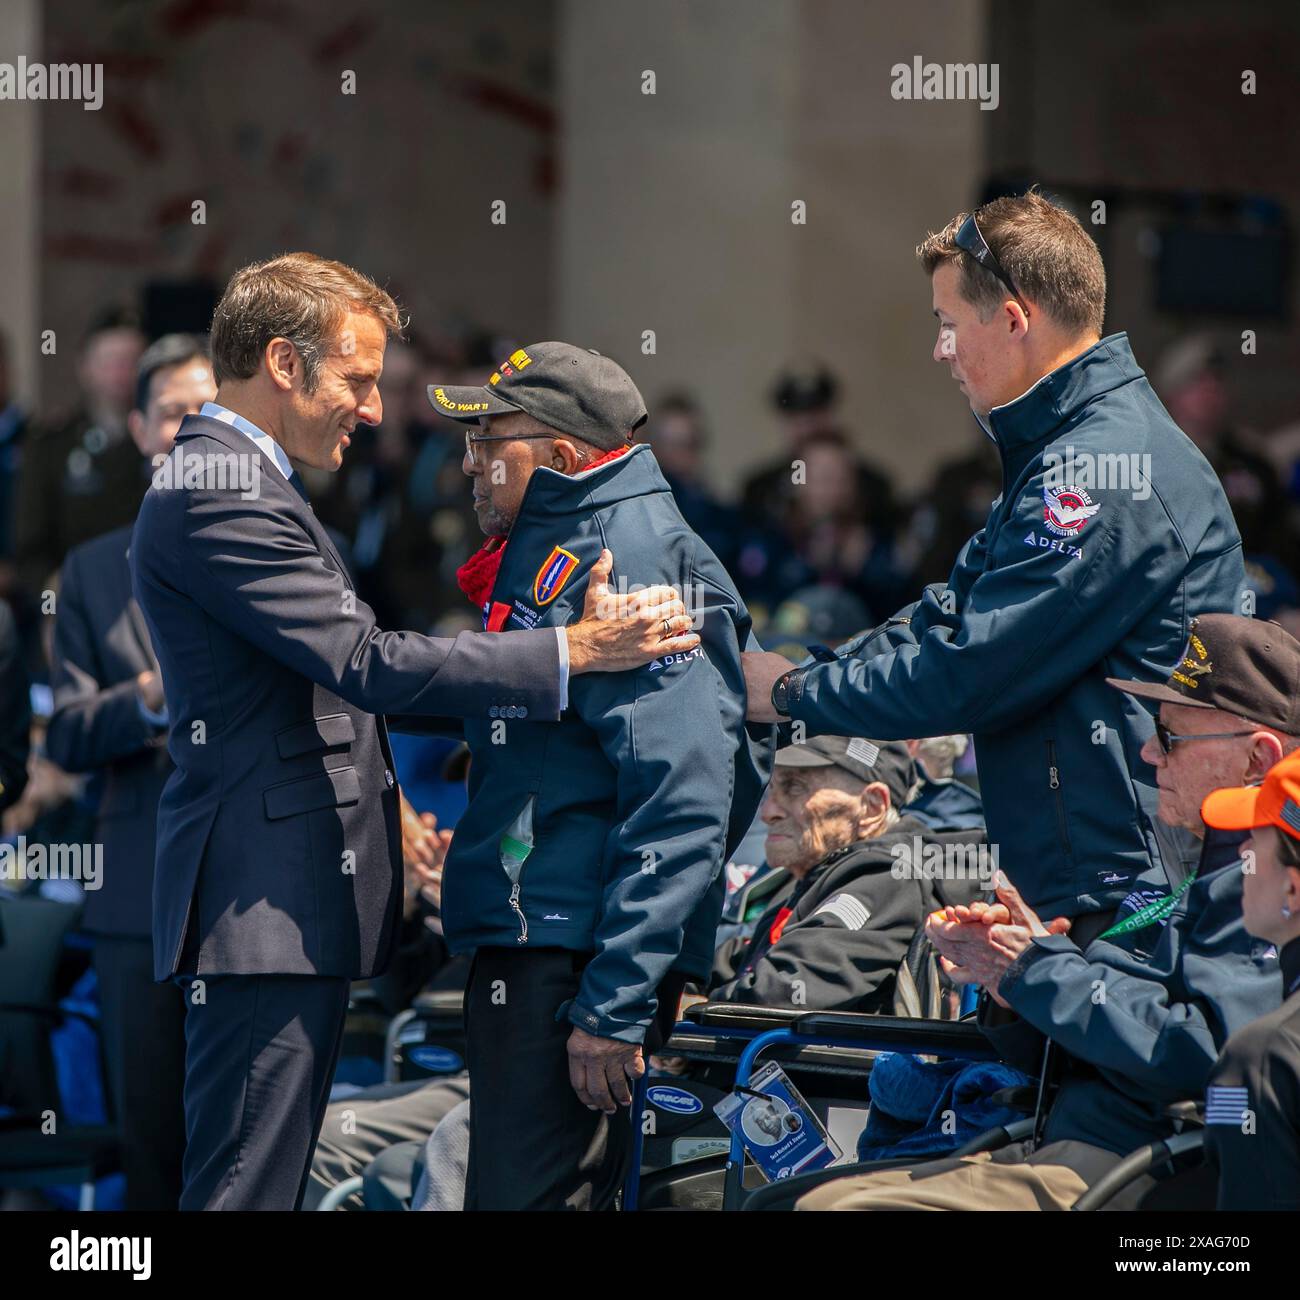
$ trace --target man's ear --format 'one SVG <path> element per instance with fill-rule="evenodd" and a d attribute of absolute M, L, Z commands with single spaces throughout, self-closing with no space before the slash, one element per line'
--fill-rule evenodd
<path fill-rule="evenodd" d="M 1286 895 L 1300 899 L 1300 868 L 1289 866 L 1283 866 L 1286 878 Z M 1300 912 L 1300 907 L 1292 906 L 1292 913 Z M 1279 830 L 1275 832 L 1280 836 L 1285 833 Z"/>
<path fill-rule="evenodd" d="M 557 439 L 551 443 L 551 468 L 560 473 L 570 476 L 577 472 L 582 463 L 582 458 L 580 453 L 573 443 L 565 439 Z"/>
<path fill-rule="evenodd" d="M 1244 778 L 1248 781 L 1262 780 L 1265 775 L 1283 756 L 1283 745 L 1277 736 L 1268 731 L 1260 730 L 1253 736 L 1247 772 Z"/>
<path fill-rule="evenodd" d="M 892 803 L 890 792 L 887 786 L 881 782 L 873 782 L 864 786 L 861 797 L 864 816 L 870 819 L 880 818 L 886 815 Z"/>
<path fill-rule="evenodd" d="M 264 359 L 272 381 L 281 391 L 289 391 L 294 385 L 295 377 L 301 377 L 302 364 L 296 348 L 289 340 L 281 337 L 275 337 L 267 344 L 264 354 Z"/>

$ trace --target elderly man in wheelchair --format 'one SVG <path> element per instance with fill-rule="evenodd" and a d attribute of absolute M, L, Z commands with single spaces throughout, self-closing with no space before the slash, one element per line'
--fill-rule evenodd
<path fill-rule="evenodd" d="M 937 968 L 918 940 L 925 914 L 944 903 L 973 901 L 991 881 L 981 830 L 914 819 L 905 807 L 919 788 L 918 771 L 905 743 L 826 737 L 781 749 L 760 813 L 765 864 L 733 893 L 708 988 L 691 990 L 682 1002 L 737 1008 L 778 1006 L 793 1016 L 803 1011 L 939 1013 L 940 992 Z M 368 1208 L 403 1208 L 421 1171 L 424 1142 L 398 1141 L 424 1131 L 437 1168 L 438 1196 L 418 1195 L 414 1203 L 454 1204 L 465 1153 L 464 1108 L 470 1077 L 462 1072 L 391 1083 L 344 1097 L 329 1107 L 313 1167 L 313 1202 L 330 1209 L 357 1191 L 366 1168 L 364 1199 Z M 653 1173 L 727 1148 L 725 1127 L 713 1117 L 712 1104 L 729 1092 L 736 1058 L 723 1044 L 688 1061 L 671 1048 L 657 1057 L 640 1106 L 646 1166 Z M 445 992 L 397 1021 L 389 1052 L 402 1063 L 455 1060 L 459 1029 Z M 945 854 L 968 865 L 956 882 L 945 882 L 938 871 L 923 869 Z M 847 1080 L 845 1104 L 860 1111 L 865 1105 L 865 1077 Z M 819 1099 L 823 1115 L 834 1099 Z M 971 791 L 961 807 L 979 801 Z"/>
<path fill-rule="evenodd" d="M 1205 796 L 1219 787 L 1255 784 L 1300 742 L 1300 644 L 1275 624 L 1226 615 L 1198 618 L 1184 658 L 1165 685 L 1111 680 L 1111 686 L 1160 705 L 1156 734 L 1144 745 L 1143 758 L 1157 769 L 1160 821 L 1189 831 L 1202 841 L 1199 863 L 1166 893 L 1130 897 L 1102 932 L 1080 937 L 1065 923 L 1044 924 L 1004 876 L 998 877 L 995 902 L 947 908 L 927 921 L 927 931 L 952 979 L 981 987 L 979 1027 L 1005 1059 L 1039 1065 L 1040 1087 L 1034 1123 L 945 1160 L 839 1167 L 764 1190 L 750 1208 L 842 1209 L 1051 1209 L 1213 1207 L 1213 1181 L 1200 1158 L 1199 1101 L 1223 1043 L 1234 1031 L 1279 1006 L 1281 991 L 1276 951 L 1247 933 L 1242 918 L 1243 876 L 1253 868 L 1241 834 L 1207 831 L 1200 814 Z"/>
<path fill-rule="evenodd" d="M 1131 895 L 1113 916 L 1046 921 L 1025 904 L 1014 887 L 1010 862 L 988 901 L 955 897 L 949 881 L 929 881 L 918 891 L 930 913 L 887 981 L 856 971 L 841 997 L 799 1005 L 764 973 L 750 982 L 780 995 L 749 1000 L 712 998 L 689 1009 L 664 1049 L 684 1098 L 662 1077 L 647 1079 L 634 1107 L 645 1150 L 623 1208 L 864 1209 L 1059 1209 L 1213 1207 L 1213 1174 L 1201 1157 L 1205 1084 L 1229 1034 L 1281 1005 L 1281 977 L 1272 947 L 1251 938 L 1242 924 L 1243 836 L 1207 831 L 1199 811 L 1206 795 L 1217 788 L 1255 783 L 1300 741 L 1300 644 L 1275 625 L 1215 614 L 1197 620 L 1187 656 L 1165 685 L 1112 681 L 1114 687 L 1159 706 L 1158 725 L 1142 754 L 1157 770 L 1160 821 L 1199 840 L 1199 853 L 1181 865 L 1169 854 L 1169 890 Z M 998 1060 L 1018 1067 L 1035 1081 L 1003 1097 L 1025 1118 L 999 1124 L 944 1156 L 843 1163 L 766 1184 L 703 1104 L 733 1085 L 745 1087 L 760 1053 L 781 1062 L 806 1095 L 810 1109 L 852 1148 L 853 1133 L 862 1128 L 871 1072 L 885 1050 L 910 1059 Z M 962 1020 L 946 1019 L 942 985 L 949 980 L 980 992 L 978 1011 Z M 745 953 L 758 956 L 788 901 L 773 895 Z M 765 960 L 774 964 L 793 922 L 790 917 Z M 673 1110 L 696 1112 L 674 1128 Z M 824 910 L 812 924 L 835 925 Z"/>

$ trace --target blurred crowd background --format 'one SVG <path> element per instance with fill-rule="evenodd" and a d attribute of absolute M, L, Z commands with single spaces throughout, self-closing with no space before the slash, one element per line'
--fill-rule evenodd
<path fill-rule="evenodd" d="M 1220 472 L 1243 533 L 1262 614 L 1299 628 L 1300 404 L 1292 236 L 1300 193 L 1293 111 L 1300 22 L 1288 4 L 1223 7 L 1205 0 L 1092 9 L 954 0 L 913 7 L 831 0 L 751 0 L 740 24 L 726 5 L 504 0 L 489 9 L 442 0 L 317 7 L 168 0 L 11 0 L 0 15 L 0 53 L 104 65 L 104 107 L 6 102 L 0 115 L 3 300 L 0 304 L 0 594 L 14 608 L 41 715 L 48 597 L 70 546 L 132 521 L 148 472 L 126 432 L 138 357 L 150 339 L 178 329 L 203 333 L 226 277 L 242 263 L 299 246 L 352 263 L 394 289 L 412 316 L 407 341 L 390 346 L 382 386 L 385 422 L 356 440 L 339 475 L 310 481 L 316 510 L 350 543 L 359 589 L 385 626 L 446 632 L 474 622 L 453 575 L 480 542 L 460 466 L 461 435 L 428 407 L 427 382 L 479 383 L 513 346 L 553 336 L 605 350 L 631 371 L 650 403 L 649 439 L 688 519 L 730 568 L 769 646 L 832 642 L 889 615 L 928 582 L 941 580 L 1001 489 L 998 456 L 933 360 L 929 290 L 911 249 L 959 209 L 1037 181 L 1076 210 L 1101 245 L 1110 279 L 1107 332 L 1126 328 L 1163 401 Z M 998 64 L 998 105 L 893 99 L 890 68 L 919 56 L 930 62 L 984 60 Z M 38 779 L 4 825 L 11 834 L 36 812 L 48 782 Z"/>
<path fill-rule="evenodd" d="M 349 544 L 360 591 L 386 627 L 449 632 L 474 623 L 454 572 L 480 542 L 461 465 L 461 434 L 428 407 L 425 384 L 481 382 L 511 347 L 553 336 L 599 348 L 628 367 L 650 403 L 649 439 L 687 518 L 731 570 L 767 645 L 792 651 L 872 625 L 946 574 L 1002 487 L 997 454 L 932 356 L 930 290 L 911 250 L 957 210 L 1037 181 L 1077 212 L 1101 245 L 1110 280 L 1107 332 L 1126 329 L 1162 400 L 1220 473 L 1244 538 L 1260 614 L 1300 630 L 1300 401 L 1292 237 L 1300 195 L 1293 116 L 1300 21 L 1288 4 L 1225 7 L 1203 0 L 1091 9 L 939 0 L 911 8 L 846 0 L 749 0 L 742 24 L 726 4 L 505 0 L 489 9 L 443 0 L 316 6 L 169 0 L 9 0 L 0 16 L 0 54 L 103 64 L 103 108 L 5 101 L 0 116 L 3 299 L 0 303 L 0 594 L 14 609 L 40 724 L 47 700 L 50 595 L 69 547 L 132 521 L 149 473 L 125 429 L 142 348 L 168 331 L 204 332 L 226 277 L 242 263 L 299 246 L 352 263 L 392 288 L 411 314 L 407 340 L 390 345 L 383 378 L 384 424 L 358 436 L 339 475 L 309 478 L 316 510 Z M 914 59 L 997 63 L 997 104 L 893 99 L 891 67 Z M 73 785 L 45 767 L 3 824 L 14 835 Z"/>

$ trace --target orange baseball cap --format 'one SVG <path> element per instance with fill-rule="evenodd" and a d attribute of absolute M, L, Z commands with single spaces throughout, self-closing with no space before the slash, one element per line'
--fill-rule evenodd
<path fill-rule="evenodd" d="M 1245 830 L 1271 825 L 1300 841 L 1300 751 L 1296 751 L 1278 762 L 1267 774 L 1261 786 L 1226 788 L 1211 792 L 1203 802 L 1201 812 L 1207 827 L 1226 830 Z"/>

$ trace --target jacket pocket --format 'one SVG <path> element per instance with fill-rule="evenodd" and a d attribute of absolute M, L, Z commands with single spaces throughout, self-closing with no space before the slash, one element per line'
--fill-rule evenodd
<path fill-rule="evenodd" d="M 276 732 L 276 746 L 281 759 L 289 759 L 319 750 L 350 745 L 355 738 L 355 728 L 351 716 L 345 712 L 313 719 L 309 722 L 294 725 Z"/>
<path fill-rule="evenodd" d="M 263 794 L 266 817 L 271 820 L 277 820 L 321 809 L 359 802 L 359 781 L 355 768 L 350 766 L 327 771 L 308 777 L 282 783 L 265 789 Z"/>

